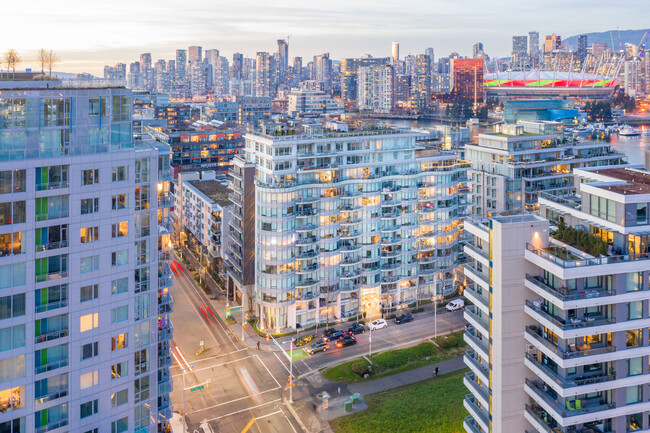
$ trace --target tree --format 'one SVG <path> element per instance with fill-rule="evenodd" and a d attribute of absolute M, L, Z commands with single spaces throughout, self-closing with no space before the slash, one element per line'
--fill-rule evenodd
<path fill-rule="evenodd" d="M 9 49 L 4 56 L 4 62 L 7 66 L 7 70 L 11 69 L 13 73 L 13 77 L 15 77 L 15 70 L 18 65 L 23 61 L 17 51 L 13 49 Z"/>
<path fill-rule="evenodd" d="M 48 64 L 48 51 L 43 48 L 40 48 L 38 52 L 37 57 L 37 62 L 40 64 L 41 68 L 41 74 L 44 74 L 45 69 Z"/>
<path fill-rule="evenodd" d="M 51 78 L 53 66 L 57 63 L 59 62 L 59 58 L 51 48 L 46 54 L 47 54 L 47 60 L 46 64 L 48 68 L 48 74 Z"/>

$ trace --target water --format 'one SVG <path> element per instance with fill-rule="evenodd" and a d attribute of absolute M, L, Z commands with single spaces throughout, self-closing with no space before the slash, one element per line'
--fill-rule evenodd
<path fill-rule="evenodd" d="M 616 133 L 611 135 L 591 136 L 580 135 L 581 137 L 591 139 L 595 141 L 605 141 L 611 144 L 613 149 L 626 154 L 628 158 L 628 163 L 633 164 L 644 164 L 644 152 L 650 149 L 650 136 L 638 136 L 632 137 L 618 136 Z M 436 122 L 419 120 L 414 121 L 402 120 L 390 120 L 389 122 L 397 126 L 405 127 L 404 126 L 420 128 L 432 127 L 436 125 Z M 470 136 L 474 137 L 478 133 L 487 130 L 473 125 L 470 128 Z M 642 130 L 646 130 L 650 129 L 650 125 L 636 126 Z"/>

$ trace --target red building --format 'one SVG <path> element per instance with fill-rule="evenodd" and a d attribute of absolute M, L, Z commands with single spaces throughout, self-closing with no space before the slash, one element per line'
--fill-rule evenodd
<path fill-rule="evenodd" d="M 453 82 L 452 93 L 454 99 L 469 99 L 478 102 L 483 102 L 483 89 L 484 59 L 451 59 L 450 63 Z"/>

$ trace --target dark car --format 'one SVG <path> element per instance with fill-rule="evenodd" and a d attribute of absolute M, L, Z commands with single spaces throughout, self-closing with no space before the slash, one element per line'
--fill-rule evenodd
<path fill-rule="evenodd" d="M 334 341 L 339 339 L 343 337 L 346 334 L 342 331 L 337 330 L 328 335 L 323 337 L 323 340 L 326 341 Z"/>
<path fill-rule="evenodd" d="M 410 322 L 414 320 L 412 315 L 410 314 L 402 314 L 402 315 L 396 318 L 395 321 L 396 324 L 400 324 Z"/>
<path fill-rule="evenodd" d="M 335 329 L 331 329 L 326 331 L 323 333 L 323 338 L 325 341 L 325 338 L 330 336 L 330 335 L 336 331 Z"/>
<path fill-rule="evenodd" d="M 365 331 L 365 327 L 362 325 L 358 323 L 354 323 L 347 331 L 348 335 L 355 335 L 366 332 Z"/>
<path fill-rule="evenodd" d="M 326 351 L 330 347 L 328 343 L 324 342 L 315 342 L 306 348 L 306 352 L 311 355 L 318 352 L 322 351 Z"/>
<path fill-rule="evenodd" d="M 336 346 L 339 348 L 345 347 L 346 346 L 353 345 L 357 343 L 357 339 L 351 335 L 347 335 L 341 339 L 336 342 Z"/>

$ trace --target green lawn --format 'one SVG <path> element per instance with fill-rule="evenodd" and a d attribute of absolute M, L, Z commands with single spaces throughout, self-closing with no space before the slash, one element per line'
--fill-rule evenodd
<path fill-rule="evenodd" d="M 462 382 L 466 369 L 435 378 L 387 391 L 366 396 L 367 410 L 335 419 L 329 423 L 336 433 L 427 433 L 431 432 L 440 433 L 463 433 L 462 421 L 469 414 L 463 406 L 462 400 L 467 391 Z"/>
<path fill-rule="evenodd" d="M 465 342 L 461 339 L 455 338 L 457 346 L 444 348 L 440 343 L 440 339 L 435 341 L 442 347 L 436 347 L 433 343 L 425 342 L 409 348 L 388 351 L 371 357 L 372 363 L 372 373 L 369 379 L 363 379 L 363 373 L 367 371 L 368 363 L 364 358 L 359 358 L 328 369 L 323 372 L 324 377 L 332 381 L 347 383 L 352 383 L 375 379 L 431 364 L 459 356 L 465 351 Z"/>

